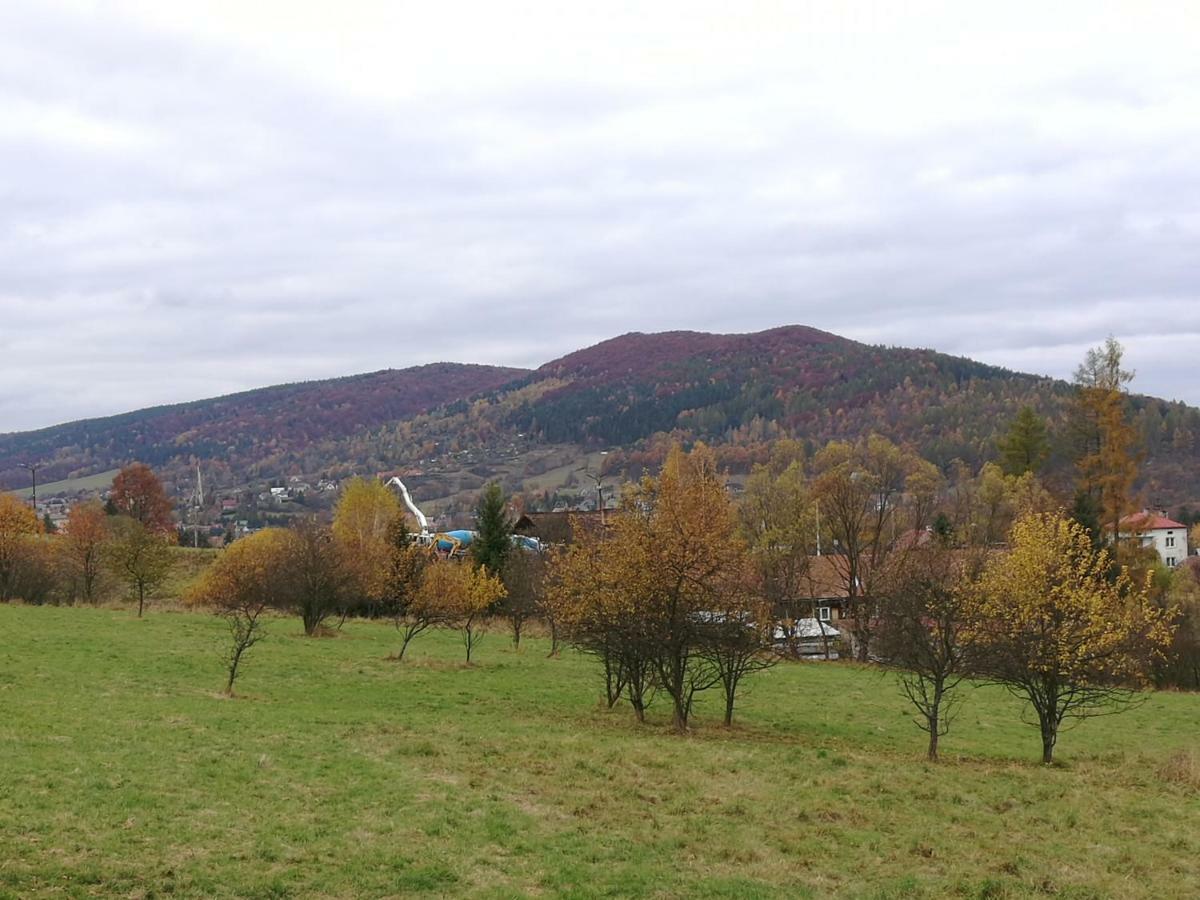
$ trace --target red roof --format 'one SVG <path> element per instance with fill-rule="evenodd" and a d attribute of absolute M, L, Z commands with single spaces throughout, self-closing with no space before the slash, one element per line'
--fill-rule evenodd
<path fill-rule="evenodd" d="M 1127 527 L 1133 530 L 1145 531 L 1163 529 L 1186 529 L 1185 525 L 1160 515 L 1144 512 L 1124 517 L 1121 521 L 1122 527 Z"/>

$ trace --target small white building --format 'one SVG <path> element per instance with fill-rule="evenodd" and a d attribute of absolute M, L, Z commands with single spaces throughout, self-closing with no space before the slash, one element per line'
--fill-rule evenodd
<path fill-rule="evenodd" d="M 1121 519 L 1121 539 L 1127 539 L 1133 537 L 1139 538 L 1143 547 L 1152 547 L 1166 566 L 1172 568 L 1178 566 L 1189 554 L 1187 526 L 1163 516 L 1144 509 L 1142 512 Z"/>
<path fill-rule="evenodd" d="M 774 637 L 776 645 L 803 659 L 830 659 L 835 660 L 839 658 L 838 648 L 840 644 L 841 632 L 826 622 L 811 617 L 794 620 L 776 627 Z"/>

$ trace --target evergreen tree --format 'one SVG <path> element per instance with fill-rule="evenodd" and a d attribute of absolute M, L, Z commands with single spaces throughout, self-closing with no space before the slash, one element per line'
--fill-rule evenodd
<path fill-rule="evenodd" d="M 475 563 L 499 578 L 503 572 L 509 555 L 512 550 L 511 536 L 513 524 L 507 513 L 507 501 L 499 484 L 494 482 L 486 486 L 480 496 L 476 509 L 476 526 L 477 534 L 471 545 L 471 553 Z"/>
<path fill-rule="evenodd" d="M 954 534 L 954 528 L 952 523 L 944 512 L 939 512 L 935 518 L 932 527 L 933 533 L 944 542 L 948 542 L 952 541 Z"/>
<path fill-rule="evenodd" d="M 1007 475 L 1021 475 L 1027 472 L 1037 473 L 1045 462 L 1049 452 L 1046 422 L 1029 406 L 1024 406 L 1010 425 L 1007 434 L 998 441 L 1002 467 Z"/>
<path fill-rule="evenodd" d="M 1103 543 L 1103 538 L 1098 507 L 1096 500 L 1088 491 L 1080 489 L 1076 492 L 1070 516 L 1074 521 L 1084 528 L 1091 538 L 1094 547 L 1099 548 Z"/>

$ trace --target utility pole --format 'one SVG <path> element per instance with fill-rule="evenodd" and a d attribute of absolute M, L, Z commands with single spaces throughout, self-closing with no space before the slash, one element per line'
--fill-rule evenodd
<path fill-rule="evenodd" d="M 36 514 L 37 507 L 36 502 L 37 472 L 41 465 L 40 463 L 35 463 L 31 464 L 20 464 L 22 468 L 29 470 L 32 477 L 32 504 Z"/>

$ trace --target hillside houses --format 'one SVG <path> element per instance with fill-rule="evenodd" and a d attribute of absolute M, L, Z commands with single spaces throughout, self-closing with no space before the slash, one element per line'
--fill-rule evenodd
<path fill-rule="evenodd" d="M 1138 513 L 1122 519 L 1119 538 L 1123 540 L 1130 539 L 1139 540 L 1142 547 L 1154 549 L 1164 564 L 1169 568 L 1176 568 L 1189 554 L 1187 526 L 1169 518 L 1163 513 L 1153 513 L 1146 509 Z"/>

